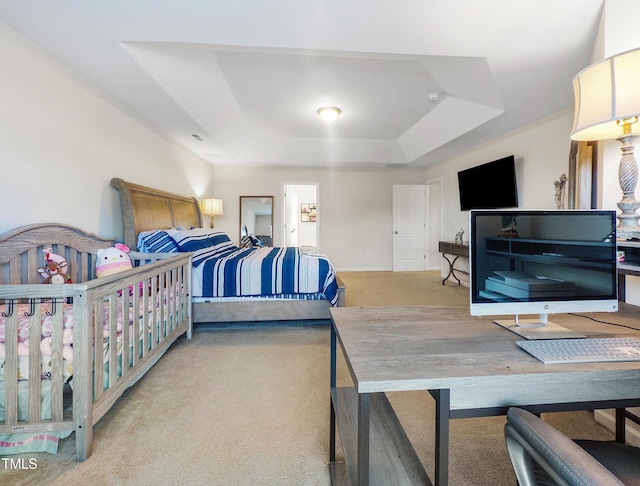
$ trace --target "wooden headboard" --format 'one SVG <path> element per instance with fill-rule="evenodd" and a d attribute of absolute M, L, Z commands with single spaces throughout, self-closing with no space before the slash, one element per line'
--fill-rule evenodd
<path fill-rule="evenodd" d="M 183 196 L 127 182 L 119 178 L 112 178 L 111 184 L 119 193 L 120 197 L 124 231 L 124 243 L 132 249 L 136 249 L 138 233 L 142 231 L 182 227 L 187 228 L 202 226 L 202 219 L 199 204 L 196 198 Z"/>

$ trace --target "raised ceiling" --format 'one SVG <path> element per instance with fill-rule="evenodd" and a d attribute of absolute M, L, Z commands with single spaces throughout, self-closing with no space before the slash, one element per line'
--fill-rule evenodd
<path fill-rule="evenodd" d="M 109 93 L 158 130 L 215 165 L 323 167 L 423 167 L 472 148 L 519 127 L 572 106 L 571 78 L 590 62 L 603 0 L 454 0 L 450 1 L 404 0 L 310 0 L 306 1 L 210 0 L 112 0 L 105 2 L 25 0 L 0 3 L 0 19 Z M 321 121 L 315 111 L 326 104 L 342 108 L 341 118 L 330 124 Z M 433 102 L 429 96 L 434 93 L 441 95 Z"/>

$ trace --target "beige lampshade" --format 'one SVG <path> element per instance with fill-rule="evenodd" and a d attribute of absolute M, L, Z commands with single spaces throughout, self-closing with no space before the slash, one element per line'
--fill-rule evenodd
<path fill-rule="evenodd" d="M 214 216 L 218 216 L 223 214 L 223 201 L 220 199 L 212 198 L 208 198 L 201 201 L 201 210 L 204 215 Z"/>
<path fill-rule="evenodd" d="M 634 118 L 640 116 L 640 48 L 618 54 L 590 66 L 579 73 L 574 78 L 573 83 L 575 98 L 575 116 L 571 139 L 579 141 L 590 141 L 615 139 L 623 135 L 623 127 L 616 121 Z M 632 123 L 630 127 L 631 133 L 640 134 L 640 123 Z"/>

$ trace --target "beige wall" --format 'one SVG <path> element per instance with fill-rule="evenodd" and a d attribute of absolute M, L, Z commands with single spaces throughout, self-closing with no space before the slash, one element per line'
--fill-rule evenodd
<path fill-rule="evenodd" d="M 216 227 L 229 233 L 233 239 L 237 239 L 239 219 L 238 199 L 240 195 L 274 195 L 274 246 L 283 245 L 282 223 L 283 219 L 283 184 L 318 183 L 319 232 L 319 247 L 330 256 L 338 270 L 391 270 L 392 264 L 392 184 L 424 183 L 425 179 L 420 170 L 364 169 L 353 170 L 339 169 L 294 169 L 214 167 L 215 197 L 224 199 L 224 215 L 216 218 Z"/>
<path fill-rule="evenodd" d="M 572 125 L 573 113 L 567 110 L 546 119 L 513 132 L 484 145 L 473 151 L 426 169 L 425 176 L 427 180 L 443 178 L 443 240 L 453 240 L 456 232 L 461 228 L 466 228 L 465 239 L 469 236 L 468 211 L 460 211 L 457 181 L 457 171 L 510 155 L 515 155 L 520 208 L 539 209 L 555 209 L 555 182 L 563 174 L 568 174 L 568 166 L 571 142 L 569 137 Z M 441 259 L 441 268 L 444 276 L 446 262 Z M 465 261 L 456 265 L 465 269 Z"/>
<path fill-rule="evenodd" d="M 508 134 L 475 150 L 437 165 L 425 169 L 425 178 L 429 180 L 441 177 L 443 181 L 444 193 L 444 238 L 452 241 L 459 228 L 468 228 L 468 211 L 460 211 L 457 177 L 458 171 L 510 155 L 515 155 L 519 200 L 520 207 L 534 209 L 555 209 L 555 182 L 563 174 L 568 174 L 568 167 L 570 148 L 570 133 L 573 116 L 568 110 Z"/>
<path fill-rule="evenodd" d="M 129 114 L 114 100 L 5 24 L 0 21 L 0 71 L 2 75 L 0 94 L 0 198 L 2 205 L 0 233 L 30 223 L 53 222 L 66 223 L 103 236 L 121 238 L 122 232 L 118 195 L 109 185 L 110 178 L 116 177 L 183 194 L 196 195 L 207 192 L 211 185 L 213 170 L 205 161 L 146 127 L 144 123 Z"/>

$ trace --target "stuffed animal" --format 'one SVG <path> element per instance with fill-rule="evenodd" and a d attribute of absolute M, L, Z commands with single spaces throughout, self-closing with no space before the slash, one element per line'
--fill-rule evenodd
<path fill-rule="evenodd" d="M 51 247 L 43 250 L 45 257 L 45 266 L 37 269 L 39 273 L 44 279 L 43 284 L 60 284 L 73 283 L 67 272 L 68 268 L 68 263 L 63 257 L 52 252 Z"/>
<path fill-rule="evenodd" d="M 105 249 L 99 249 L 97 253 L 96 270 L 96 276 L 98 278 L 110 275 L 130 269 L 133 267 L 131 260 L 128 255 L 130 249 L 125 245 L 121 243 L 116 243 L 114 247 L 110 247 Z"/>
<path fill-rule="evenodd" d="M 130 250 L 125 244 L 117 243 L 112 247 L 98 250 L 97 254 L 96 269 L 96 277 L 99 278 L 125 271 L 134 267 L 128 254 Z M 140 295 L 142 295 L 143 290 L 143 282 L 138 283 Z M 129 295 L 133 295 L 133 286 L 129 286 Z M 121 295 L 120 290 L 117 295 Z"/>

